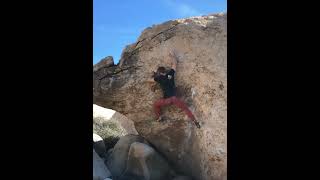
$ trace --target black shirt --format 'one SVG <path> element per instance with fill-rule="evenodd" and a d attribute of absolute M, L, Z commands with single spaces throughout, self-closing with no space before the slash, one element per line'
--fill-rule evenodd
<path fill-rule="evenodd" d="M 161 88 L 163 91 L 164 98 L 168 98 L 174 96 L 176 96 L 176 92 L 174 78 L 175 71 L 176 70 L 172 69 L 165 75 L 159 75 L 155 77 L 154 78 L 155 81 L 159 83 Z"/>

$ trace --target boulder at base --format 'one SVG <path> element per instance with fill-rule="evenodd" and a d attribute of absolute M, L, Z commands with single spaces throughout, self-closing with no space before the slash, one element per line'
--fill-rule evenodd
<path fill-rule="evenodd" d="M 159 180 L 170 179 L 170 169 L 169 165 L 165 159 L 152 148 L 149 146 L 145 144 L 137 142 L 135 142 L 131 144 L 128 156 L 126 171 L 125 170 L 124 175 L 133 175 L 137 177 L 141 177 L 141 179 L 152 180 Z"/>
<path fill-rule="evenodd" d="M 111 154 L 108 157 L 107 161 L 107 165 L 113 176 L 114 177 L 116 178 L 121 176 L 125 170 L 128 157 L 128 153 L 131 145 L 132 143 L 137 142 L 148 143 L 142 137 L 135 135 L 127 135 L 122 137 L 121 137 L 117 143 L 114 147 Z"/>
<path fill-rule="evenodd" d="M 111 174 L 110 172 L 105 165 L 103 161 L 95 151 L 94 149 L 93 152 L 93 179 L 96 180 L 102 180 L 111 176 Z"/>

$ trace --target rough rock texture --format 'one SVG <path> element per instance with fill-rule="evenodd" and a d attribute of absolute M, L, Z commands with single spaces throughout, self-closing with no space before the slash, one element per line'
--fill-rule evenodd
<path fill-rule="evenodd" d="M 137 142 L 135 142 L 131 144 L 130 149 L 128 155 L 127 166 L 124 175 L 133 175 L 139 177 L 141 178 L 139 179 L 154 180 L 158 180 L 171 179 L 171 172 L 170 174 L 171 169 L 169 165 L 166 160 L 151 147 L 145 144 Z"/>
<path fill-rule="evenodd" d="M 179 171 L 198 180 L 219 180 L 226 179 L 227 170 L 227 24 L 226 14 L 211 15 L 170 21 L 145 29 L 136 43 L 127 46 L 122 53 L 119 65 L 96 70 L 93 74 L 94 103 L 121 113 L 133 121 L 139 134 L 144 137 L 172 162 Z M 162 97 L 162 93 L 158 86 L 155 93 L 150 90 L 150 84 L 145 81 L 151 76 L 151 72 L 161 65 L 168 67 L 170 65 L 166 58 L 168 53 L 171 49 L 175 49 L 178 55 L 177 73 L 175 79 L 179 97 L 186 102 L 196 117 L 202 124 L 202 129 L 197 129 L 187 120 L 187 116 L 177 108 L 173 107 L 163 108 L 162 112 L 167 117 L 167 121 L 163 123 L 158 123 L 153 120 L 154 115 L 152 108 L 153 102 Z"/>
<path fill-rule="evenodd" d="M 105 165 L 103 161 L 95 151 L 94 149 L 93 151 L 93 179 L 96 180 L 102 180 L 106 178 L 111 176 L 111 174 L 107 167 Z"/>
<path fill-rule="evenodd" d="M 93 108 L 93 132 L 98 135 L 102 137 L 104 141 L 106 146 L 106 150 L 113 147 L 120 137 L 121 137 L 128 134 L 133 134 L 137 135 L 138 134 L 134 126 L 133 122 L 123 115 L 111 109 L 107 109 L 96 105 L 94 103 Z"/>
<path fill-rule="evenodd" d="M 140 142 L 147 143 L 142 137 L 135 135 L 128 135 L 121 137 L 117 143 L 113 148 L 112 152 L 109 156 L 107 162 L 107 166 L 111 172 L 113 176 L 113 177 L 117 178 L 123 174 L 126 168 L 127 159 L 129 150 L 132 143 L 136 142 Z"/>
<path fill-rule="evenodd" d="M 99 61 L 101 62 L 99 62 L 93 66 L 93 71 L 97 71 L 98 69 L 110 67 L 114 65 L 113 57 L 111 56 L 109 56 L 101 60 Z"/>

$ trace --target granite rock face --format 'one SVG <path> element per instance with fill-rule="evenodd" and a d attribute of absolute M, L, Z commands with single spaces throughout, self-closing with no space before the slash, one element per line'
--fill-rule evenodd
<path fill-rule="evenodd" d="M 119 64 L 105 68 L 98 68 L 93 73 L 94 103 L 100 106 L 112 109 L 124 115 L 133 122 L 138 133 L 145 138 L 174 165 L 175 169 L 195 179 L 208 180 L 224 180 L 227 176 L 227 18 L 226 14 L 213 14 L 211 15 L 174 20 L 147 28 L 141 34 L 136 43 L 126 46 L 122 53 Z M 168 52 L 174 49 L 177 55 L 178 61 L 175 79 L 178 92 L 178 97 L 186 103 L 194 114 L 197 120 L 201 122 L 202 128 L 198 129 L 190 122 L 185 114 L 175 107 L 166 107 L 161 110 L 166 118 L 165 122 L 159 123 L 154 121 L 153 103 L 163 96 L 160 88 L 156 85 L 156 92 L 151 91 L 151 84 L 146 81 L 151 75 L 152 71 L 156 70 L 158 66 L 170 67 L 168 60 Z"/>

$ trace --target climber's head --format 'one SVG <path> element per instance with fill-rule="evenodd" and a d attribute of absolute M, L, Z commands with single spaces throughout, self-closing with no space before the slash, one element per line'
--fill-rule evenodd
<path fill-rule="evenodd" d="M 161 67 L 163 66 L 159 67 L 158 66 L 157 73 L 158 73 L 162 75 L 165 75 L 165 67 Z"/>

